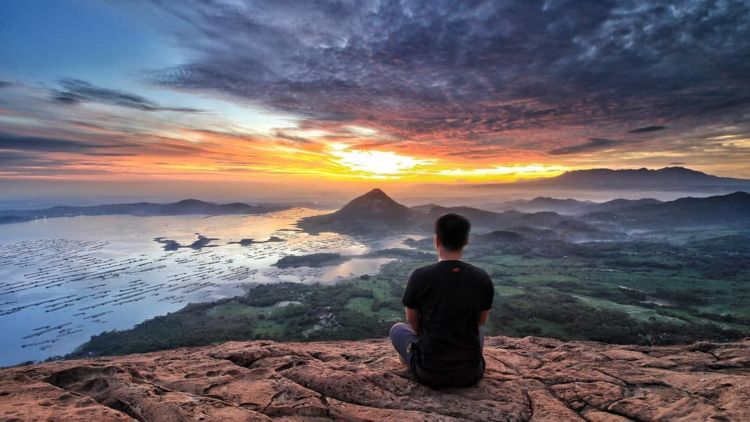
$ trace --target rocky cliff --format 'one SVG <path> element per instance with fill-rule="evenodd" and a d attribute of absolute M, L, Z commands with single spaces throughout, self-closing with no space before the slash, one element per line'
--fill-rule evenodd
<path fill-rule="evenodd" d="M 174 350 L 136 355 L 48 363 L 0 370 L 0 420 L 97 420 L 179 421 L 184 420 L 368 420 L 623 421 L 679 420 L 692 421 L 750 421 L 750 339 L 736 343 L 699 343 L 687 346 L 651 347 L 609 345 L 590 342 L 563 342 L 551 339 L 492 337 L 486 340 L 487 373 L 484 379 L 474 388 L 435 391 L 415 383 L 405 367 L 401 365 L 387 340 L 315 343 L 231 342 L 217 346 Z"/>

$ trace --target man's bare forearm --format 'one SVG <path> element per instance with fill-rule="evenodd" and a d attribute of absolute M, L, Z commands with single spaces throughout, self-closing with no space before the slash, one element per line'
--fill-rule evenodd
<path fill-rule="evenodd" d="M 481 312 L 479 317 L 478 326 L 481 326 L 485 324 L 488 318 L 489 312 L 489 310 L 487 310 Z"/>

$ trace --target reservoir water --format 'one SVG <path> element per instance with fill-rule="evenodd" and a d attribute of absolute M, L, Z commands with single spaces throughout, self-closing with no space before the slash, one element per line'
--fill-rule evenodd
<path fill-rule="evenodd" d="M 318 210 L 298 208 L 264 215 L 135 217 L 131 216 L 86 216 L 46 219 L 23 223 L 0 225 L 0 334 L 3 344 L 0 354 L 0 367 L 67 354 L 94 335 L 104 331 L 127 329 L 149 318 L 178 310 L 189 303 L 214 300 L 244 294 L 243 285 L 250 283 L 272 283 L 281 281 L 334 283 L 339 280 L 377 271 L 389 258 L 354 258 L 340 264 L 316 268 L 306 267 L 279 269 L 272 265 L 283 256 L 330 252 L 356 256 L 368 252 L 370 247 L 350 237 L 331 233 L 309 235 L 295 229 L 295 222 L 301 217 L 322 213 Z M 166 251 L 164 238 L 188 246 Z M 254 239 L 244 245 L 239 243 L 242 239 Z M 201 237 L 208 239 L 189 247 Z"/>

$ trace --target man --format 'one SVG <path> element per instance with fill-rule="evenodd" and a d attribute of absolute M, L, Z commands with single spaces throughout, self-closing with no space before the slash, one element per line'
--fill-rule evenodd
<path fill-rule="evenodd" d="M 398 322 L 391 328 L 390 337 L 393 345 L 403 362 L 408 365 L 418 381 L 433 388 L 452 387 L 466 387 L 476 384 L 484 374 L 485 364 L 482 354 L 484 329 L 483 325 L 487 320 L 494 296 L 494 288 L 490 277 L 484 270 L 462 261 L 463 250 L 467 243 L 470 229 L 470 220 L 457 214 L 445 214 L 435 221 L 435 245 L 439 258 L 437 263 L 416 269 L 411 273 L 402 299 L 408 324 Z"/>

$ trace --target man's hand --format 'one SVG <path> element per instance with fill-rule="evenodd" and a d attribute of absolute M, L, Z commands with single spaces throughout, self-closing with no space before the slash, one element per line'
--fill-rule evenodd
<path fill-rule="evenodd" d="M 479 318 L 478 325 L 479 326 L 481 326 L 485 324 L 488 318 L 490 310 L 483 310 L 485 311 L 481 311 Z"/>
<path fill-rule="evenodd" d="M 420 318 L 418 310 L 405 307 L 406 320 L 415 332 L 417 334 L 419 334 L 419 322 Z"/>

